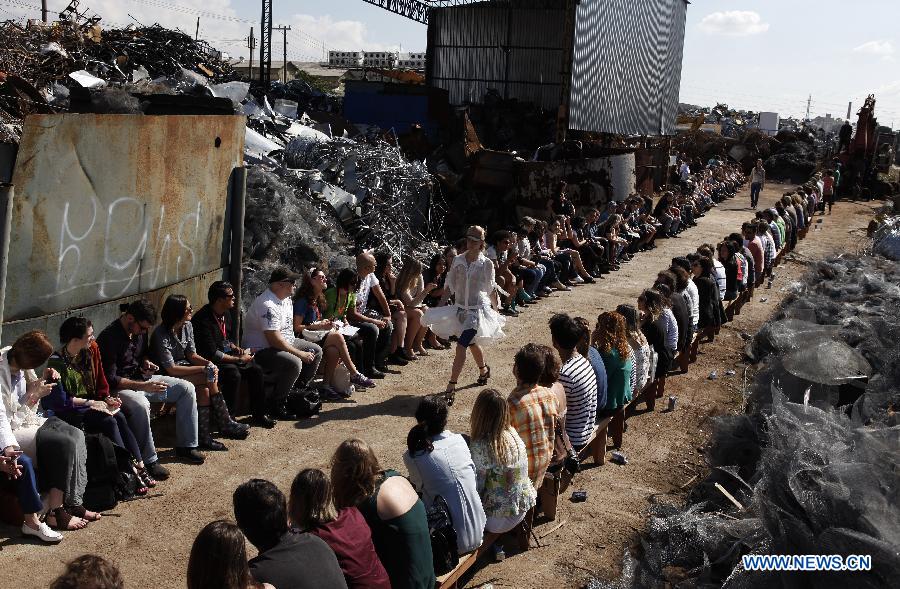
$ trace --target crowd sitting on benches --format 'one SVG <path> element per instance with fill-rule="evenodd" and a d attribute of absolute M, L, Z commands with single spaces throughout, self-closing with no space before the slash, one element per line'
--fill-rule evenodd
<path fill-rule="evenodd" d="M 586 319 L 557 313 L 548 323 L 553 347 L 526 343 L 512 361 L 516 387 L 507 396 L 491 388 L 480 391 L 473 408 L 468 436 L 446 430 L 448 405 L 440 394 L 420 401 L 403 457 L 409 478 L 381 468 L 372 449 L 363 440 L 348 439 L 333 453 L 330 475 L 306 468 L 294 479 L 289 500 L 269 481 L 251 480 L 234 491 L 235 524 L 217 520 L 198 534 L 189 564 L 189 587 L 313 586 L 432 587 L 435 581 L 427 512 L 445 503 L 456 532 L 456 549 L 461 555 L 477 549 L 485 539 L 513 531 L 525 545 L 543 482 L 562 470 L 568 449 L 583 450 L 599 421 L 610 418 L 624 428 L 624 410 L 637 393 L 655 384 L 657 397 L 679 354 L 685 354 L 697 336 L 711 336 L 731 317 L 727 309 L 770 276 L 776 257 L 793 248 L 824 203 L 821 179 L 815 177 L 714 246 L 707 244 L 673 262 L 635 302 L 600 314 L 592 327 Z M 422 307 L 445 301 L 443 281 L 454 247 L 430 259 L 427 268 L 409 257 L 395 277 L 390 256 L 361 254 L 355 271 L 342 269 L 331 288 L 321 268 L 298 274 L 281 267 L 271 273 L 269 285 L 245 313 L 242 347 L 236 345 L 230 313 L 235 299 L 233 287 L 222 280 L 209 287 L 208 302 L 195 316 L 187 298 L 176 294 L 166 299 L 156 328 L 157 313 L 148 301 L 134 301 L 95 339 L 90 320 L 72 316 L 61 325 L 58 349 L 40 332 L 26 333 L 0 355 L 4 402 L 0 407 L 0 470 L 15 479 L 18 500 L 26 516 L 22 532 L 55 543 L 63 537 L 54 528 L 74 531 L 102 517 L 79 504 L 86 480 L 84 431 L 101 433 L 129 451 L 144 492 L 169 474 L 158 462 L 150 425 L 150 401 L 176 405 L 176 456 L 199 465 L 205 458 L 197 450 L 225 450 L 211 433 L 242 440 L 250 428 L 231 418 L 242 380 L 249 391 L 252 425 L 273 427 L 277 419 L 294 419 L 283 401 L 294 386 L 308 387 L 324 358 L 322 391 L 335 398 L 348 395 L 334 377 L 341 366 L 354 386 L 369 388 L 387 372 L 447 345 L 422 324 Z M 541 222 L 524 219 L 520 231 L 497 231 L 488 254 L 495 264 L 507 312 L 582 280 L 610 271 L 661 235 L 673 236 L 735 191 L 741 182 L 705 171 L 661 212 L 673 218 L 668 225 L 643 212 L 638 198 L 624 204 L 632 225 L 618 218 L 619 205 L 605 217 L 595 210 L 579 221 L 561 192 L 553 220 L 558 241 L 547 237 Z M 247 563 L 243 535 L 261 552 Z M 48 492 L 48 519 L 37 517 L 47 510 L 38 491 Z M 274 391 L 266 392 L 266 378 L 274 381 Z M 615 232 L 624 223 L 636 232 Z M 33 370 L 47 363 L 42 379 Z M 35 412 L 38 401 L 50 417 Z"/>

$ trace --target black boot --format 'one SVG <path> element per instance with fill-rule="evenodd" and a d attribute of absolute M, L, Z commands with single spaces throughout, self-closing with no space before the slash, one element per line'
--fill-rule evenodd
<path fill-rule="evenodd" d="M 208 406 L 203 407 L 198 407 L 198 435 L 199 443 L 198 448 L 205 450 L 216 451 L 226 451 L 227 447 L 223 444 L 212 438 L 210 431 L 211 408 Z"/>
<path fill-rule="evenodd" d="M 267 405 L 264 393 L 260 391 L 255 394 L 251 394 L 251 409 L 252 415 L 250 424 L 256 426 L 271 429 L 276 425 L 277 421 L 268 414 L 267 409 Z"/>
<path fill-rule="evenodd" d="M 272 401 L 270 404 L 269 415 L 276 420 L 285 421 L 293 421 L 297 419 L 296 414 L 292 413 L 286 405 L 285 399 L 278 401 Z"/>
<path fill-rule="evenodd" d="M 210 396 L 212 410 L 219 430 L 222 436 L 231 439 L 246 439 L 249 433 L 249 426 L 237 422 L 232 419 L 222 395 L 219 394 Z"/>

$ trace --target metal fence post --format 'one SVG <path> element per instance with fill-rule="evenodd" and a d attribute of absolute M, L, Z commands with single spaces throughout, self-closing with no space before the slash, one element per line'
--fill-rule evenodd
<path fill-rule="evenodd" d="M 2 328 L 4 313 L 5 293 L 7 278 L 7 266 L 11 233 L 12 210 L 14 195 L 14 185 L 0 182 L 0 341 L 2 341 Z"/>
<path fill-rule="evenodd" d="M 230 190 L 231 225 L 230 230 L 231 235 L 228 277 L 234 289 L 235 299 L 233 322 L 235 337 L 239 339 L 241 331 L 241 299 L 242 277 L 242 256 L 244 240 L 244 227 L 247 171 L 246 166 L 233 169 Z"/>

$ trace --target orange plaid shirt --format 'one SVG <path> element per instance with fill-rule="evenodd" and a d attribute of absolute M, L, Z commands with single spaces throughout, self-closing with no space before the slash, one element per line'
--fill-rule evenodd
<path fill-rule="evenodd" d="M 537 479 L 542 478 L 551 460 L 555 441 L 555 423 L 558 418 L 557 397 L 550 389 L 538 386 L 530 390 L 518 392 L 514 391 L 508 398 L 512 424 L 524 442 L 527 450 L 529 478 L 537 485 L 541 483 Z"/>

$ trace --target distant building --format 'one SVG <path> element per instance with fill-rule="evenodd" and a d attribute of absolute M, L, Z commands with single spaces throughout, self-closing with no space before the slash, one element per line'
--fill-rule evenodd
<path fill-rule="evenodd" d="M 364 57 L 364 52 L 360 51 L 329 51 L 328 65 L 331 66 L 356 67 L 360 67 L 363 65 Z"/>
<path fill-rule="evenodd" d="M 273 81 L 285 79 L 287 82 L 296 78 L 301 70 L 301 66 L 300 62 L 292 61 L 288 61 L 286 66 L 284 61 L 273 61 L 271 63 L 271 74 L 270 79 Z M 249 61 L 243 61 L 234 65 L 233 68 L 245 79 L 256 80 L 260 80 L 260 66 L 258 61 L 254 59 L 253 66 L 251 73 Z M 282 75 L 287 74 L 284 79 Z"/>
<path fill-rule="evenodd" d="M 378 52 L 364 52 L 363 63 L 364 67 L 375 67 L 391 69 L 397 66 L 400 57 L 399 52 L 387 51 L 382 51 Z"/>
<path fill-rule="evenodd" d="M 843 123 L 843 120 L 839 118 L 833 118 L 831 114 L 827 114 L 823 117 L 821 116 L 810 119 L 810 124 L 816 127 L 823 129 L 826 133 L 834 131 L 836 132 Z"/>
<path fill-rule="evenodd" d="M 398 64 L 398 67 L 402 69 L 423 70 L 425 69 L 426 55 L 425 53 L 408 53 L 406 54 L 401 54 Z"/>

